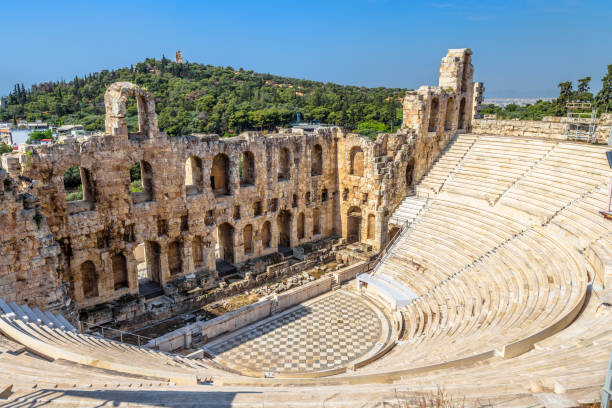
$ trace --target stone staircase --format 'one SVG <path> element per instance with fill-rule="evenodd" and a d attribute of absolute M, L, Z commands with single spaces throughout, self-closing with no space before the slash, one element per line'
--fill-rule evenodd
<path fill-rule="evenodd" d="M 409 226 L 419 214 L 427 202 L 427 198 L 420 198 L 413 194 L 411 195 L 407 195 L 400 205 L 395 210 L 391 217 L 389 222 L 400 227 L 405 226 Z"/>

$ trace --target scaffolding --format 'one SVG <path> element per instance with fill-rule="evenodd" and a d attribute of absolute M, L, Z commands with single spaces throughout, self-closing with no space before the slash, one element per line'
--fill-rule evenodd
<path fill-rule="evenodd" d="M 592 143 L 596 142 L 595 133 L 596 110 L 591 103 L 585 102 L 570 102 L 566 104 L 567 112 L 567 120 L 565 128 L 564 135 L 567 140 L 577 140 Z"/>

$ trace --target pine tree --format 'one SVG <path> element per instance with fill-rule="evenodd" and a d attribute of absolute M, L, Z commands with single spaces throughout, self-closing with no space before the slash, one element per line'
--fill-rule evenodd
<path fill-rule="evenodd" d="M 611 63 L 608 67 L 607 73 L 602 79 L 602 88 L 598 93 L 595 98 L 595 104 L 597 108 L 599 113 L 606 112 L 612 110 L 612 65 Z"/>

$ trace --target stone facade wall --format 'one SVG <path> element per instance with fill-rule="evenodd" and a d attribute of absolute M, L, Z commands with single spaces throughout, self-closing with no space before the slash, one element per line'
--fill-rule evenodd
<path fill-rule="evenodd" d="M 510 120 L 501 120 L 490 118 L 472 120 L 472 133 L 479 134 L 502 135 L 524 137 L 537 137 L 561 140 L 566 140 L 564 135 L 566 124 L 572 120 L 564 117 L 544 117 L 542 121 L 520 120 L 516 119 Z M 596 121 L 595 136 L 598 142 L 603 143 L 607 143 L 610 136 L 610 129 L 612 122 L 612 114 L 604 114 Z"/>
<path fill-rule="evenodd" d="M 473 96 L 471 53 L 469 49 L 451 50 L 441 63 L 440 85 L 408 92 L 404 101 L 403 126 L 396 134 L 380 134 L 375 142 L 335 127 L 321 127 L 310 133 L 297 128 L 269 135 L 248 131 L 235 138 L 220 138 L 216 135 L 193 135 L 170 138 L 158 129 L 153 95 L 131 83 L 121 82 L 110 85 L 105 96 L 106 117 L 105 134 L 43 146 L 25 146 L 19 153 L 2 156 L 11 179 L 34 180 L 27 188 L 36 208 L 24 208 L 12 193 L 3 192 L 1 205 L 13 214 L 6 227 L 12 233 L 0 238 L 0 250 L 9 263 L 3 264 L 1 296 L 49 308 L 62 296 L 49 295 L 66 284 L 80 311 L 85 310 L 95 321 L 132 319 L 152 313 L 139 294 L 139 272 L 159 284 L 174 301 L 184 299 L 197 302 L 235 293 L 219 279 L 218 259 L 239 267 L 250 263 L 264 267 L 272 262 L 258 260 L 278 256 L 279 249 L 301 245 L 336 235 L 380 249 L 387 241 L 387 221 L 406 193 L 422 176 L 456 133 L 470 130 Z M 65 171 L 78 165 L 83 188 L 83 200 L 68 202 L 64 185 Z M 129 134 L 125 117 L 127 103 L 132 97 L 137 103 L 139 131 Z M 144 191 L 130 192 L 130 167 L 138 162 Z M 174 292 L 185 281 L 202 293 L 186 296 Z M 188 305 L 178 304 L 166 308 L 168 312 L 184 311 Z M 40 228 L 31 224 L 34 212 L 40 220 Z M 257 283 L 245 275 L 249 288 Z M 44 292 L 48 298 L 35 295 Z"/>
<path fill-rule="evenodd" d="M 62 284 L 59 272 L 59 260 L 60 248 L 50 231 L 45 219 L 41 214 L 38 198 L 30 193 L 36 182 L 25 178 L 11 178 L 5 170 L 0 169 L 0 232 L 0 292 L 4 301 L 26 302 L 31 306 L 61 312 L 70 318 L 74 306 L 68 296 L 67 286 Z M 14 168 L 16 163 L 8 156 L 3 156 L 2 168 Z"/>

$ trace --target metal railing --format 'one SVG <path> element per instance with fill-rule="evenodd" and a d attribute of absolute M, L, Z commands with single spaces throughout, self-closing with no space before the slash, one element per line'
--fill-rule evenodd
<path fill-rule="evenodd" d="M 90 331 L 103 337 L 108 339 L 115 340 L 115 342 L 118 338 L 120 342 L 125 343 L 141 346 L 148 343 L 152 338 L 112 328 L 101 326 L 103 325 L 92 324 L 85 322 L 81 322 L 81 332 Z M 135 338 L 136 342 L 124 341 L 131 338 Z M 108 335 L 109 331 L 111 333 L 118 333 L 118 335 L 112 336 Z M 107 335 L 104 335 L 106 331 Z"/>

